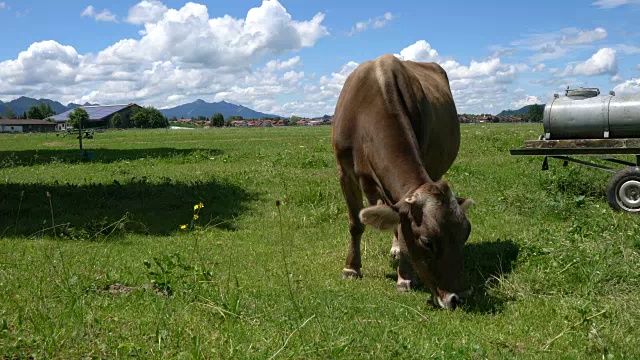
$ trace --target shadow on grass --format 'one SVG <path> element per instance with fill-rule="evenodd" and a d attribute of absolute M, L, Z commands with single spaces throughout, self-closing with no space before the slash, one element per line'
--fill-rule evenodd
<path fill-rule="evenodd" d="M 510 240 L 503 241 L 499 239 L 494 242 L 472 243 L 466 244 L 464 248 L 464 279 L 465 289 L 473 289 L 472 293 L 466 298 L 466 304 L 462 307 L 463 311 L 475 313 L 497 313 L 501 310 L 505 300 L 501 298 L 493 296 L 489 293 L 488 284 L 494 279 L 507 274 L 513 270 L 513 266 L 519 254 L 519 248 L 517 244 Z M 430 290 L 426 288 L 420 282 L 415 286 L 414 290 L 424 292 L 430 295 Z M 397 282 L 397 273 L 390 273 L 385 276 Z"/>
<path fill-rule="evenodd" d="M 200 223 L 228 230 L 235 230 L 235 218 L 247 210 L 248 203 L 256 197 L 237 185 L 216 181 L 185 183 L 170 181 L 158 184 L 148 183 L 145 178 L 139 179 L 133 178 L 126 183 L 96 184 L 79 185 L 71 184 L 0 184 L 0 236 L 30 236 L 36 234 L 44 228 L 51 228 L 52 220 L 47 191 L 50 195 L 56 225 L 70 223 L 69 227 L 90 237 L 109 225 L 117 222 L 127 214 L 127 221 L 123 222 L 124 231 L 131 233 L 158 235 L 168 235 L 177 232 L 181 224 L 189 224 L 192 218 L 194 205 L 201 202 L 206 206 L 200 210 Z M 53 230 L 47 230 L 46 235 L 53 235 Z"/>
<path fill-rule="evenodd" d="M 85 149 L 92 154 L 90 162 L 109 163 L 120 161 L 134 160 L 144 158 L 173 158 L 178 162 L 189 162 L 207 160 L 211 157 L 223 154 L 223 150 L 202 148 L 194 149 L 156 148 L 132 149 L 123 149 L 91 148 Z M 0 168 L 9 168 L 21 166 L 29 166 L 59 162 L 66 163 L 77 163 L 85 161 L 81 156 L 79 148 L 72 149 L 49 149 L 14 151 L 0 151 Z"/>
<path fill-rule="evenodd" d="M 488 287 L 492 280 L 508 274 L 512 272 L 519 253 L 519 246 L 511 240 L 499 240 L 493 242 L 471 243 L 467 244 L 464 249 L 465 273 L 465 284 L 473 289 L 472 294 L 466 299 L 466 303 L 463 308 L 465 311 L 477 313 L 492 313 L 501 312 L 505 299 L 491 295 Z"/>

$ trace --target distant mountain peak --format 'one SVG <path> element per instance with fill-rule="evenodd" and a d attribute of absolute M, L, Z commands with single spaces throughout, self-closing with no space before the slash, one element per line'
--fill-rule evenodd
<path fill-rule="evenodd" d="M 186 118 L 203 116 L 208 118 L 217 113 L 222 113 L 225 118 L 235 115 L 236 116 L 241 116 L 246 119 L 257 119 L 267 117 L 275 117 L 276 115 L 265 114 L 251 109 L 244 106 L 238 105 L 224 101 L 210 103 L 200 99 L 198 99 L 193 102 L 181 105 L 171 108 L 161 109 L 161 111 L 166 117 Z"/>

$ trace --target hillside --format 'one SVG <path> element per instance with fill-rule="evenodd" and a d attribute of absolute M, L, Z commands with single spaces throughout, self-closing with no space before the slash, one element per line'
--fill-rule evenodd
<path fill-rule="evenodd" d="M 528 105 L 516 110 L 504 110 L 498 114 L 496 115 L 499 116 L 514 116 L 523 115 L 527 114 L 529 110 L 532 105 Z M 543 107 L 546 105 L 544 104 L 538 104 Z"/>
<path fill-rule="evenodd" d="M 222 113 L 225 119 L 231 116 L 241 116 L 246 119 L 256 119 L 268 117 L 275 117 L 276 115 L 265 114 L 240 105 L 236 105 L 225 101 L 209 103 L 199 99 L 194 102 L 177 106 L 175 107 L 161 110 L 162 113 L 169 118 L 174 116 L 178 118 L 187 118 L 203 116 L 209 118 L 216 113 Z"/>

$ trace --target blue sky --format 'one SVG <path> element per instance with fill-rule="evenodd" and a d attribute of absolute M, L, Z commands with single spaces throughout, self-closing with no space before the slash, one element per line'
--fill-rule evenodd
<path fill-rule="evenodd" d="M 361 63 L 389 52 L 405 60 L 439 62 L 448 73 L 459 112 L 492 113 L 533 103 L 543 103 L 567 86 L 593 86 L 609 91 L 640 93 L 640 28 L 636 20 L 640 14 L 640 0 L 554 1 L 519 2 L 513 1 L 472 2 L 466 1 L 347 1 L 275 0 L 197 1 L 190 3 L 175 0 L 113 1 L 68 0 L 63 2 L 28 0 L 0 0 L 0 21 L 6 31 L 0 35 L 0 100 L 7 101 L 23 95 L 57 100 L 63 103 L 88 101 L 102 104 L 130 102 L 164 108 L 199 99 L 238 103 L 260 111 L 285 115 L 315 116 L 332 113 L 341 88 L 348 74 Z"/>

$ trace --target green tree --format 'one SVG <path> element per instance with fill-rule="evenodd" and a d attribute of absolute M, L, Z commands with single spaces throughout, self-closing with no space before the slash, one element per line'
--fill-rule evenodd
<path fill-rule="evenodd" d="M 52 110 L 50 105 L 43 102 L 40 102 L 39 108 L 43 116 L 43 120 L 47 118 L 55 115 L 55 112 Z"/>
<path fill-rule="evenodd" d="M 287 120 L 285 120 L 285 124 L 290 126 L 295 125 L 296 125 L 297 122 L 301 120 L 301 118 L 297 116 L 293 115 Z"/>
<path fill-rule="evenodd" d="M 116 113 L 111 119 L 112 126 L 115 127 L 121 127 L 123 124 L 121 115 L 118 113 Z"/>
<path fill-rule="evenodd" d="M 135 112 L 131 117 L 131 119 L 135 127 L 144 128 L 160 128 L 168 126 L 168 119 L 157 109 L 153 107 L 149 106 L 149 107 L 142 108 Z"/>
<path fill-rule="evenodd" d="M 178 120 L 176 116 L 175 115 L 173 116 L 168 120 L 171 122 L 177 122 Z"/>
<path fill-rule="evenodd" d="M 542 120 L 543 118 L 544 111 L 544 107 L 543 106 L 538 104 L 535 104 L 530 106 L 527 113 L 525 117 L 528 121 L 534 122 L 538 122 Z"/>
<path fill-rule="evenodd" d="M 80 129 L 80 124 L 82 124 L 82 128 L 87 128 L 89 121 L 89 116 L 85 109 L 78 107 L 73 110 L 69 115 L 69 120 L 66 126 Z"/>
<path fill-rule="evenodd" d="M 243 116 L 235 115 L 231 115 L 233 116 L 229 116 L 228 119 L 233 120 L 244 120 Z"/>
<path fill-rule="evenodd" d="M 221 127 L 225 125 L 224 117 L 222 113 L 215 113 L 211 118 L 211 122 L 213 126 L 217 127 Z"/>
<path fill-rule="evenodd" d="M 5 111 L 5 117 L 9 119 L 16 119 L 17 117 L 16 115 L 10 107 L 7 107 Z"/>
<path fill-rule="evenodd" d="M 45 117 L 40 107 L 38 106 L 31 106 L 29 110 L 26 113 L 26 118 L 31 119 L 44 119 Z"/>

